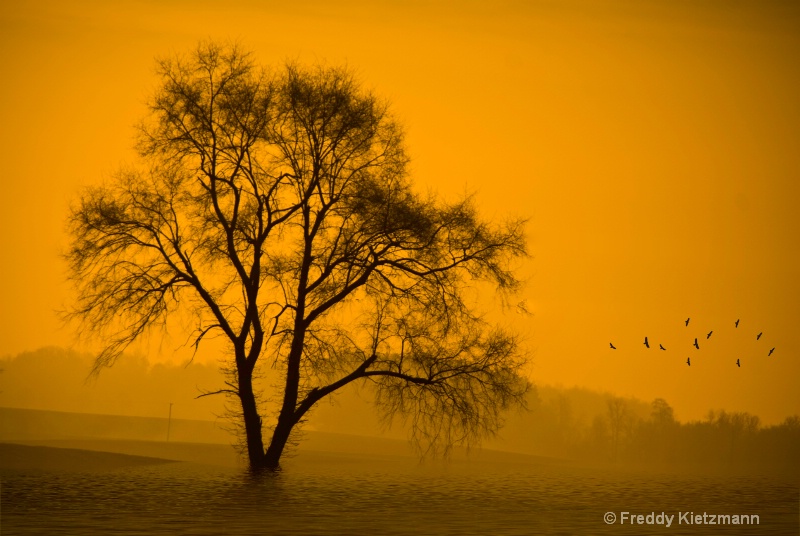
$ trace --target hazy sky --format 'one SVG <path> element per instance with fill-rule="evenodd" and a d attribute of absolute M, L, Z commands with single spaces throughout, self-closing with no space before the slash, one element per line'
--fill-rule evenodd
<path fill-rule="evenodd" d="M 237 40 L 268 65 L 290 60 L 348 63 L 367 85 L 388 99 L 406 127 L 415 182 L 449 197 L 474 190 L 487 217 L 500 218 L 509 213 L 529 218 L 531 261 L 523 268 L 530 281 L 524 295 L 532 317 L 511 316 L 526 334 L 533 357 L 530 375 L 535 382 L 583 386 L 644 399 L 667 398 L 680 420 L 701 418 L 712 408 L 755 412 L 768 424 L 800 411 L 800 103 L 800 8 L 796 2 L 657 1 L 393 2 L 117 1 L 12 1 L 0 3 L 0 41 L 5 83 L 0 86 L 0 154 L 4 166 L 0 202 L 0 356 L 49 345 L 72 345 L 73 335 L 54 314 L 70 297 L 60 253 L 66 245 L 64 222 L 69 204 L 83 186 L 96 184 L 133 159 L 133 126 L 145 113 L 145 102 L 155 86 L 154 58 L 192 49 L 201 39 Z M 172 341 L 152 361 L 173 361 Z M 645 334 L 655 348 L 643 348 Z M 700 336 L 700 351 L 690 344 Z"/>

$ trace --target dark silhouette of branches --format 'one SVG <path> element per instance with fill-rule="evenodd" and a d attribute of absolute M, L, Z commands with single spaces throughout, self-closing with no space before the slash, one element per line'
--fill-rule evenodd
<path fill-rule="evenodd" d="M 398 415 L 411 421 L 414 439 L 426 450 L 478 439 L 497 430 L 504 408 L 521 403 L 528 385 L 520 373 L 524 362 L 516 336 L 487 323 L 463 295 L 466 289 L 492 284 L 501 296 L 519 289 L 513 261 L 526 255 L 522 220 L 494 224 L 481 220 L 470 197 L 449 203 L 415 193 L 408 175 L 402 128 L 391 115 L 388 104 L 362 89 L 348 69 L 289 65 L 277 73 L 258 68 L 250 55 L 234 47 L 203 44 L 190 57 L 159 61 L 160 88 L 151 102 L 149 117 L 140 125 L 138 148 L 145 167 L 120 171 L 108 185 L 87 190 L 73 208 L 69 223 L 72 244 L 67 256 L 78 294 L 72 314 L 106 342 L 94 369 L 112 365 L 127 345 L 180 310 L 196 318 L 195 348 L 208 336 L 223 336 L 230 343 L 232 379 L 219 393 L 236 395 L 241 403 L 249 459 L 252 468 L 276 468 L 292 431 L 319 399 L 356 380 L 374 383 L 378 405 L 389 417 Z M 253 371 L 262 356 L 284 374 L 268 449 L 262 443 L 262 422 L 253 388 Z"/>

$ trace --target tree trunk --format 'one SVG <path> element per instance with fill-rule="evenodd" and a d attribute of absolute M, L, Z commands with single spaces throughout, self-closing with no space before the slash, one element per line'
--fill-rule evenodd
<path fill-rule="evenodd" d="M 273 435 L 264 457 L 264 468 L 275 471 L 280 468 L 279 463 L 293 427 L 297 424 L 299 417 L 296 413 L 296 408 L 300 378 L 300 361 L 302 353 L 305 330 L 299 319 L 295 324 L 295 330 L 291 349 L 287 361 L 287 369 L 283 403 Z M 302 315 L 302 307 L 297 312 Z"/>
<path fill-rule="evenodd" d="M 251 469 L 256 470 L 263 468 L 265 459 L 262 435 L 262 426 L 261 419 L 258 413 L 252 382 L 252 372 L 245 369 L 240 368 L 238 375 L 238 383 L 239 397 L 241 402 L 245 429 L 248 456 Z"/>
<path fill-rule="evenodd" d="M 264 457 L 263 468 L 274 471 L 280 469 L 280 459 L 287 443 L 291 432 L 295 423 L 293 419 L 289 418 L 279 418 L 278 423 L 275 429 L 268 448 Z"/>

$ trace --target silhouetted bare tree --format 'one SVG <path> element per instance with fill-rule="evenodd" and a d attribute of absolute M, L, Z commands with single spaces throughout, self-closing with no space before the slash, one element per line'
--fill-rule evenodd
<path fill-rule="evenodd" d="M 626 400 L 619 397 L 612 397 L 607 400 L 607 410 L 611 441 L 612 460 L 617 462 L 619 454 L 620 447 L 625 436 L 629 434 L 631 429 L 632 419 Z"/>
<path fill-rule="evenodd" d="M 499 428 L 502 410 L 521 401 L 529 383 L 520 375 L 524 360 L 514 335 L 487 322 L 464 293 L 489 282 L 502 294 L 519 288 L 511 262 L 526 255 L 522 220 L 512 220 L 496 225 L 480 220 L 470 197 L 451 204 L 415 193 L 408 178 L 403 132 L 382 101 L 362 89 L 347 69 L 289 65 L 275 73 L 256 66 L 250 55 L 235 47 L 204 43 L 191 56 L 158 62 L 160 86 L 150 104 L 151 113 L 141 126 L 138 147 L 145 168 L 121 171 L 108 185 L 87 190 L 73 208 L 69 222 L 72 243 L 67 256 L 78 295 L 72 314 L 106 341 L 94 369 L 112 365 L 127 345 L 155 326 L 163 326 L 174 313 L 190 312 L 196 320 L 195 347 L 210 335 L 223 335 L 230 345 L 233 380 L 224 391 L 240 400 L 250 467 L 276 469 L 291 433 L 319 400 L 353 381 L 374 383 L 377 402 L 386 414 L 409 418 L 416 443 L 427 450 L 474 440 Z M 283 373 L 269 444 L 264 448 L 261 416 L 252 383 L 258 360 L 265 360 Z"/>

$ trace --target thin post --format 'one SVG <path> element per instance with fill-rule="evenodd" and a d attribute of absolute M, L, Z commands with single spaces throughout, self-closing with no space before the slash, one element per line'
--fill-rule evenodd
<path fill-rule="evenodd" d="M 167 436 L 166 441 L 169 442 L 171 423 L 171 416 L 173 403 L 171 402 L 170 401 L 169 408 L 168 427 L 167 432 Z"/>

